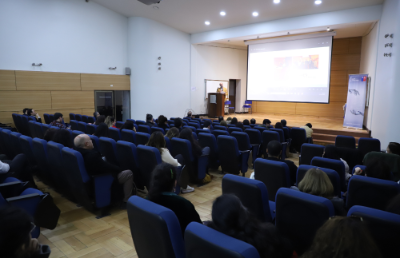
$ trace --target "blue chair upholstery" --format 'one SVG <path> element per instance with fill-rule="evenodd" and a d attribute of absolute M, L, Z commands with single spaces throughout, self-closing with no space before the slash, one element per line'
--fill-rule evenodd
<path fill-rule="evenodd" d="M 43 136 L 44 137 L 45 133 L 46 135 L 47 130 L 51 128 L 51 126 L 47 124 L 42 124 L 42 128 Z"/>
<path fill-rule="evenodd" d="M 221 135 L 217 138 L 217 142 L 219 153 L 219 158 L 222 170 L 222 171 L 233 174 L 239 174 L 241 171 L 243 176 L 244 176 L 248 169 L 248 162 L 250 151 L 239 151 L 238 143 L 235 137 L 229 136 Z"/>
<path fill-rule="evenodd" d="M 50 185 L 54 185 L 54 181 L 50 172 L 48 164 L 47 155 L 47 143 L 44 139 L 34 138 L 32 141 L 32 146 L 33 154 L 38 165 L 40 172 L 39 176 L 46 184 Z"/>
<path fill-rule="evenodd" d="M 373 151 L 378 152 L 381 150 L 381 146 L 380 141 L 379 139 L 369 138 L 365 138 L 361 137 L 363 138 L 359 138 L 358 143 L 358 148 L 360 151 L 363 158 L 367 153 L 368 153 Z"/>
<path fill-rule="evenodd" d="M 21 120 L 21 127 L 22 131 L 19 131 L 24 135 L 32 137 L 30 130 L 28 117 L 27 116 L 19 115 L 18 116 Z"/>
<path fill-rule="evenodd" d="M 150 136 L 151 135 L 147 133 L 143 133 L 139 132 L 137 133 L 136 134 L 136 143 L 137 147 L 139 145 L 146 145 L 149 140 Z"/>
<path fill-rule="evenodd" d="M 268 160 L 260 158 L 255 160 L 254 167 L 254 173 L 255 179 L 260 181 L 264 183 L 268 190 L 268 195 L 270 200 L 273 201 L 275 200 L 275 196 L 278 190 L 283 187 L 287 188 L 291 186 L 291 181 L 289 169 L 288 165 L 286 163 L 279 161 Z"/>
<path fill-rule="evenodd" d="M 9 135 L 11 144 L 12 145 L 7 147 L 11 147 L 13 149 L 15 156 L 21 153 L 23 153 L 21 144 L 19 138 L 20 138 L 22 134 L 17 132 L 11 132 Z"/>
<path fill-rule="evenodd" d="M 353 216 L 362 217 L 364 223 L 366 223 L 371 233 L 371 235 L 374 239 L 383 257 L 393 257 L 397 255 L 399 250 L 400 228 L 400 215 L 367 207 L 359 206 L 355 205 L 348 212 L 348 217 Z"/>
<path fill-rule="evenodd" d="M 303 144 L 308 142 L 307 135 L 306 137 L 306 132 L 304 128 L 299 128 L 293 127 L 290 132 L 291 134 L 292 141 L 292 145 L 295 150 L 299 152 L 301 151 L 301 147 Z"/>
<path fill-rule="evenodd" d="M 268 130 L 264 130 L 261 135 L 262 137 L 261 153 L 264 157 L 268 157 L 268 155 L 266 151 L 267 149 L 268 143 L 271 141 L 279 141 L 280 143 L 280 137 L 278 132 Z"/>
<path fill-rule="evenodd" d="M 62 148 L 63 165 L 68 172 L 68 179 L 70 183 L 71 191 L 73 193 L 76 200 L 89 211 L 93 211 L 97 209 L 104 209 L 111 205 L 111 188 L 114 178 L 112 174 L 103 174 L 90 177 L 87 173 L 82 155 L 77 151 L 67 148 Z"/>
<path fill-rule="evenodd" d="M 261 221 L 268 222 L 272 222 L 275 217 L 275 202 L 269 200 L 268 196 L 268 192 L 265 184 L 260 181 L 234 175 L 227 174 L 223 177 L 222 182 L 222 194 L 233 194 L 237 196 L 245 207 Z"/>
<path fill-rule="evenodd" d="M 87 131 L 87 123 L 83 122 L 78 122 L 78 131 L 84 132 L 86 135 Z"/>
<path fill-rule="evenodd" d="M 134 177 L 134 181 L 136 185 L 139 189 L 143 189 L 144 184 L 139 169 L 139 159 L 138 157 L 136 145 L 133 143 L 121 140 L 116 143 L 117 155 L 121 169 L 126 170 L 131 170 L 133 173 Z"/>
<path fill-rule="evenodd" d="M 147 146 L 143 145 L 138 145 L 136 151 L 137 149 L 137 155 L 139 162 L 139 167 L 143 184 L 147 187 L 148 191 L 150 188 L 150 184 L 151 180 L 152 172 L 157 165 L 162 163 L 161 155 L 159 151 L 154 147 Z"/>
<path fill-rule="evenodd" d="M 70 124 L 71 128 L 69 129 L 74 130 L 79 130 L 78 121 L 74 120 L 70 120 Z"/>
<path fill-rule="evenodd" d="M 110 127 L 109 130 L 109 134 L 110 138 L 112 138 L 116 143 L 119 140 L 121 140 L 121 134 L 119 129 Z"/>
<path fill-rule="evenodd" d="M 78 130 L 74 130 L 70 133 L 72 134 L 72 138 L 75 139 L 78 135 L 82 134 L 86 134 L 83 132 Z"/>
<path fill-rule="evenodd" d="M 393 181 L 387 180 L 378 179 L 369 177 L 361 176 L 352 176 L 348 183 L 348 186 L 346 202 L 346 206 L 349 210 L 353 205 L 359 205 L 376 209 L 385 210 L 388 201 L 400 193 L 400 185 Z"/>
<path fill-rule="evenodd" d="M 281 143 L 285 142 L 285 138 L 284 133 L 282 129 L 278 129 L 272 128 L 269 130 L 272 131 L 278 132 L 279 136 L 279 140 Z"/>
<path fill-rule="evenodd" d="M 261 134 L 259 130 L 255 129 L 246 129 L 245 132 L 246 133 L 249 135 L 250 143 L 253 147 L 253 165 L 256 157 L 257 159 L 259 152 L 260 154 L 260 148 L 262 141 Z"/>
<path fill-rule="evenodd" d="M 164 136 L 165 132 L 163 128 L 161 128 L 153 126 L 152 128 L 151 126 L 150 132 L 151 130 L 151 134 L 157 131 L 161 132 Z"/>
<path fill-rule="evenodd" d="M 352 136 L 348 136 L 338 135 L 335 140 L 335 146 L 337 147 L 341 147 L 355 149 L 356 147 L 356 141 L 354 137 Z"/>
<path fill-rule="evenodd" d="M 138 132 L 146 133 L 151 134 L 151 131 L 149 126 L 145 125 L 140 125 L 138 126 L 139 128 Z"/>
<path fill-rule="evenodd" d="M 124 124 L 124 122 L 120 121 L 118 121 L 116 122 L 116 126 L 119 130 Z"/>
<path fill-rule="evenodd" d="M 122 129 L 121 132 L 121 140 L 133 143 L 136 143 L 136 135 L 135 131 L 126 129 Z"/>
<path fill-rule="evenodd" d="M 197 129 L 196 132 L 197 136 L 199 133 L 204 133 L 211 134 L 211 131 L 206 129 Z"/>
<path fill-rule="evenodd" d="M 346 186 L 345 171 L 345 167 L 342 161 L 320 157 L 314 157 L 311 162 L 311 165 L 319 167 L 332 169 L 336 171 L 339 175 L 340 179 L 341 190 L 346 192 Z"/>
<path fill-rule="evenodd" d="M 200 129 L 200 123 L 196 122 L 190 122 L 189 121 L 188 126 L 191 126 L 197 129 Z"/>
<path fill-rule="evenodd" d="M 135 123 L 137 122 L 133 119 L 126 119 L 126 121 L 132 121 L 130 122 Z"/>
<path fill-rule="evenodd" d="M 302 164 L 309 165 L 311 164 L 311 160 L 315 157 L 322 157 L 325 147 L 321 145 L 311 144 L 303 144 L 301 148 L 301 152 L 299 164 L 302 165 Z"/>
<path fill-rule="evenodd" d="M 54 114 L 50 114 L 49 117 L 50 115 L 50 120 L 52 123 L 55 119 L 54 118 Z"/>
<path fill-rule="evenodd" d="M 132 237 L 138 257 L 145 258 L 185 258 L 184 246 L 184 242 L 180 225 L 175 213 L 169 209 L 137 196 L 133 196 L 128 200 L 127 207 L 128 216 Z M 157 243 L 157 248 L 155 248 L 155 243 Z"/>
<path fill-rule="evenodd" d="M 276 197 L 276 229 L 283 235 L 290 239 L 296 251 L 300 256 L 311 244 L 317 230 L 331 217 L 335 215 L 332 202 L 328 199 L 301 192 L 293 189 L 282 188 L 278 190 Z"/>
<path fill-rule="evenodd" d="M 80 122 L 81 120 L 82 122 L 82 116 L 79 114 L 75 114 L 75 117 L 76 121 Z"/>
<path fill-rule="evenodd" d="M 88 116 L 86 115 L 82 115 L 81 118 L 82 118 L 82 122 L 87 123 L 88 123 Z"/>
<path fill-rule="evenodd" d="M 211 133 L 218 139 L 219 134 L 220 135 L 229 136 L 229 134 L 227 130 L 215 130 Z"/>
<path fill-rule="evenodd" d="M 35 133 L 36 133 L 37 138 L 43 139 L 44 137 L 43 129 L 42 128 L 42 123 L 36 122 L 34 122 Z"/>
<path fill-rule="evenodd" d="M 119 166 L 118 157 L 117 159 L 116 141 L 115 141 L 112 139 L 105 137 L 101 137 L 99 138 L 100 144 L 100 151 L 102 155 L 106 157 L 107 162 L 108 162 L 117 166 Z"/>
<path fill-rule="evenodd" d="M 90 135 L 93 135 L 95 133 L 97 126 L 93 124 L 87 124 L 86 127 L 86 133 Z"/>
<path fill-rule="evenodd" d="M 141 120 L 136 120 L 136 124 L 139 126 L 140 125 L 144 125 L 147 123 L 145 121 Z"/>
<path fill-rule="evenodd" d="M 224 234 L 202 224 L 195 222 L 191 222 L 187 227 L 185 233 L 185 240 L 186 258 L 202 258 L 206 257 L 213 258 L 219 257 L 230 258 L 260 258 L 259 254 L 255 247 L 247 243 Z"/>
<path fill-rule="evenodd" d="M 198 136 L 198 141 L 202 148 L 208 147 L 210 148 L 209 161 L 210 167 L 214 168 L 218 168 L 220 164 L 219 165 L 218 154 L 218 148 L 216 139 L 214 135 L 210 133 L 200 133 Z"/>
<path fill-rule="evenodd" d="M 236 127 L 228 127 L 227 132 L 228 130 L 229 134 L 232 134 L 233 131 L 239 132 L 243 132 L 244 131 L 240 128 Z"/>
<path fill-rule="evenodd" d="M 35 121 L 30 120 L 28 123 L 29 133 L 30 131 L 29 135 L 30 135 L 34 138 L 39 138 L 36 130 Z"/>
<path fill-rule="evenodd" d="M 74 113 L 70 113 L 69 115 L 70 121 L 72 120 L 76 120 L 75 114 Z M 52 121 L 51 120 L 51 122 L 52 122 Z"/>
<path fill-rule="evenodd" d="M 164 136 L 165 142 L 166 142 L 166 146 L 165 146 L 171 153 L 172 151 L 172 147 L 170 139 L 166 136 Z"/>
<path fill-rule="evenodd" d="M 4 153 L 8 158 L 8 159 L 12 160 L 15 156 L 16 155 L 13 148 L 11 147 L 12 145 L 11 136 L 10 138 L 11 132 L 11 130 L 5 129 L 0 129 L 0 137 L 1 141 L 0 144 L 2 145 L 2 149 Z"/>
<path fill-rule="evenodd" d="M 246 100 L 244 106 L 243 104 L 243 108 L 247 109 L 251 109 L 251 114 L 252 112 L 252 101 L 250 100 Z"/>
<path fill-rule="evenodd" d="M 218 130 L 227 131 L 227 127 L 219 125 L 214 125 L 214 130 Z"/>
<path fill-rule="evenodd" d="M 188 128 L 192 130 L 192 132 L 196 133 L 197 131 L 196 127 L 192 126 L 190 126 L 184 125 L 183 128 Z"/>
<path fill-rule="evenodd" d="M 50 117 L 49 114 L 45 113 L 44 112 L 43 116 L 46 124 L 49 124 L 53 121 L 50 121 Z"/>
<path fill-rule="evenodd" d="M 33 153 L 33 149 L 32 138 L 28 136 L 22 135 L 19 138 L 21 146 L 23 152 L 27 158 L 29 165 L 32 167 L 36 166 L 36 160 Z"/>
<path fill-rule="evenodd" d="M 300 165 L 298 168 L 296 178 L 296 185 L 298 186 L 300 182 L 303 178 L 308 170 L 312 168 L 317 168 L 325 172 L 328 176 L 334 188 L 334 195 L 338 197 L 341 197 L 341 193 L 340 178 L 338 174 L 335 170 L 326 168 L 319 168 L 315 166 L 309 165 Z"/>
<path fill-rule="evenodd" d="M 251 145 L 249 136 L 247 133 L 241 132 L 233 131 L 231 135 L 233 137 L 235 137 L 238 143 L 238 147 L 240 151 L 244 151 L 251 150 L 252 152 L 252 164 L 254 164 L 256 158 L 258 153 L 259 147 L 258 145 Z"/>
<path fill-rule="evenodd" d="M 99 152 L 101 152 L 100 146 L 100 142 L 98 137 L 94 135 L 89 135 L 89 136 L 91 139 L 95 149 Z"/>
<path fill-rule="evenodd" d="M 256 126 L 252 129 L 255 129 L 259 131 L 261 135 L 263 132 L 263 131 L 267 130 L 269 130 L 265 127 L 260 126 Z"/>
<path fill-rule="evenodd" d="M 96 120 L 95 117 L 90 116 L 89 115 L 87 119 L 88 123 L 94 124 Z"/>

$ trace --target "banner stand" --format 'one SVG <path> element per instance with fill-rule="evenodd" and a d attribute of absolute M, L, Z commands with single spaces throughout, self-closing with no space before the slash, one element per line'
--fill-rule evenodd
<path fill-rule="evenodd" d="M 349 76 L 349 80 L 348 87 L 346 108 L 344 120 L 343 127 L 350 128 L 359 129 L 363 129 L 363 125 L 364 115 L 365 109 L 366 95 L 368 80 L 368 74 L 353 74 Z"/>

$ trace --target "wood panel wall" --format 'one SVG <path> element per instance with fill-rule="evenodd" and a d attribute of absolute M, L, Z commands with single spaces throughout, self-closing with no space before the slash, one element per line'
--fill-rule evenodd
<path fill-rule="evenodd" d="M 92 115 L 95 107 L 94 94 L 94 90 L 130 90 L 130 81 L 129 76 L 123 75 L 87 74 L 26 71 L 0 70 L 0 122 L 5 124 L 9 123 L 13 124 L 11 113 L 22 114 L 23 108 L 32 108 L 39 113 L 44 123 L 43 113 L 53 114 L 60 111 L 64 116 L 64 121 L 69 122 L 69 113 L 76 113 L 86 115 Z"/>
<path fill-rule="evenodd" d="M 358 74 L 360 66 L 362 37 L 356 37 L 354 38 L 334 39 L 332 49 L 331 75 L 330 86 L 330 104 L 313 104 L 303 103 L 281 102 L 265 102 L 257 101 L 253 102 L 253 112 L 258 113 L 305 115 L 323 117 L 330 117 L 339 118 L 343 117 L 343 105 L 347 102 L 348 74 Z"/>

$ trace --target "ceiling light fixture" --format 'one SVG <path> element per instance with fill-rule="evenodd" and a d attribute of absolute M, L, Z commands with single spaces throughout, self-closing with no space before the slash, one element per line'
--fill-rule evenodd
<path fill-rule="evenodd" d="M 209 21 L 205 21 L 205 25 L 208 25 L 206 26 L 210 25 L 210 22 Z"/>
<path fill-rule="evenodd" d="M 330 27 L 327 27 L 327 31 L 331 31 Z"/>
<path fill-rule="evenodd" d="M 273 2 L 276 4 L 280 3 L 280 0 L 274 0 Z"/>
<path fill-rule="evenodd" d="M 321 4 L 322 2 L 322 0 L 316 0 L 315 3 L 317 5 Z"/>
<path fill-rule="evenodd" d="M 256 17 L 260 14 L 258 12 L 254 12 L 251 14 L 255 17 Z"/>
<path fill-rule="evenodd" d="M 225 16 L 226 14 L 226 12 L 225 11 L 221 11 L 220 14 L 221 16 Z"/>

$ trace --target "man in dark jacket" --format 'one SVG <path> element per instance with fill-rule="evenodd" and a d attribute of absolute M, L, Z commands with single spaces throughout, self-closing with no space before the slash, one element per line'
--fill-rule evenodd
<path fill-rule="evenodd" d="M 81 134 L 76 136 L 74 140 L 74 144 L 79 152 L 81 153 L 85 163 L 86 172 L 90 175 L 96 175 L 110 173 L 118 180 L 119 184 L 123 185 L 124 196 L 123 201 L 126 203 L 132 194 L 133 186 L 133 175 L 132 171 L 128 170 L 122 171 L 119 167 L 112 164 L 108 162 L 104 161 L 100 153 L 95 149 L 91 140 L 89 136 L 85 134 Z"/>
<path fill-rule="evenodd" d="M 146 117 L 146 124 L 144 124 L 150 127 L 150 128 L 154 126 L 155 126 L 154 119 L 153 121 L 153 116 L 151 114 L 147 114 Z"/>

